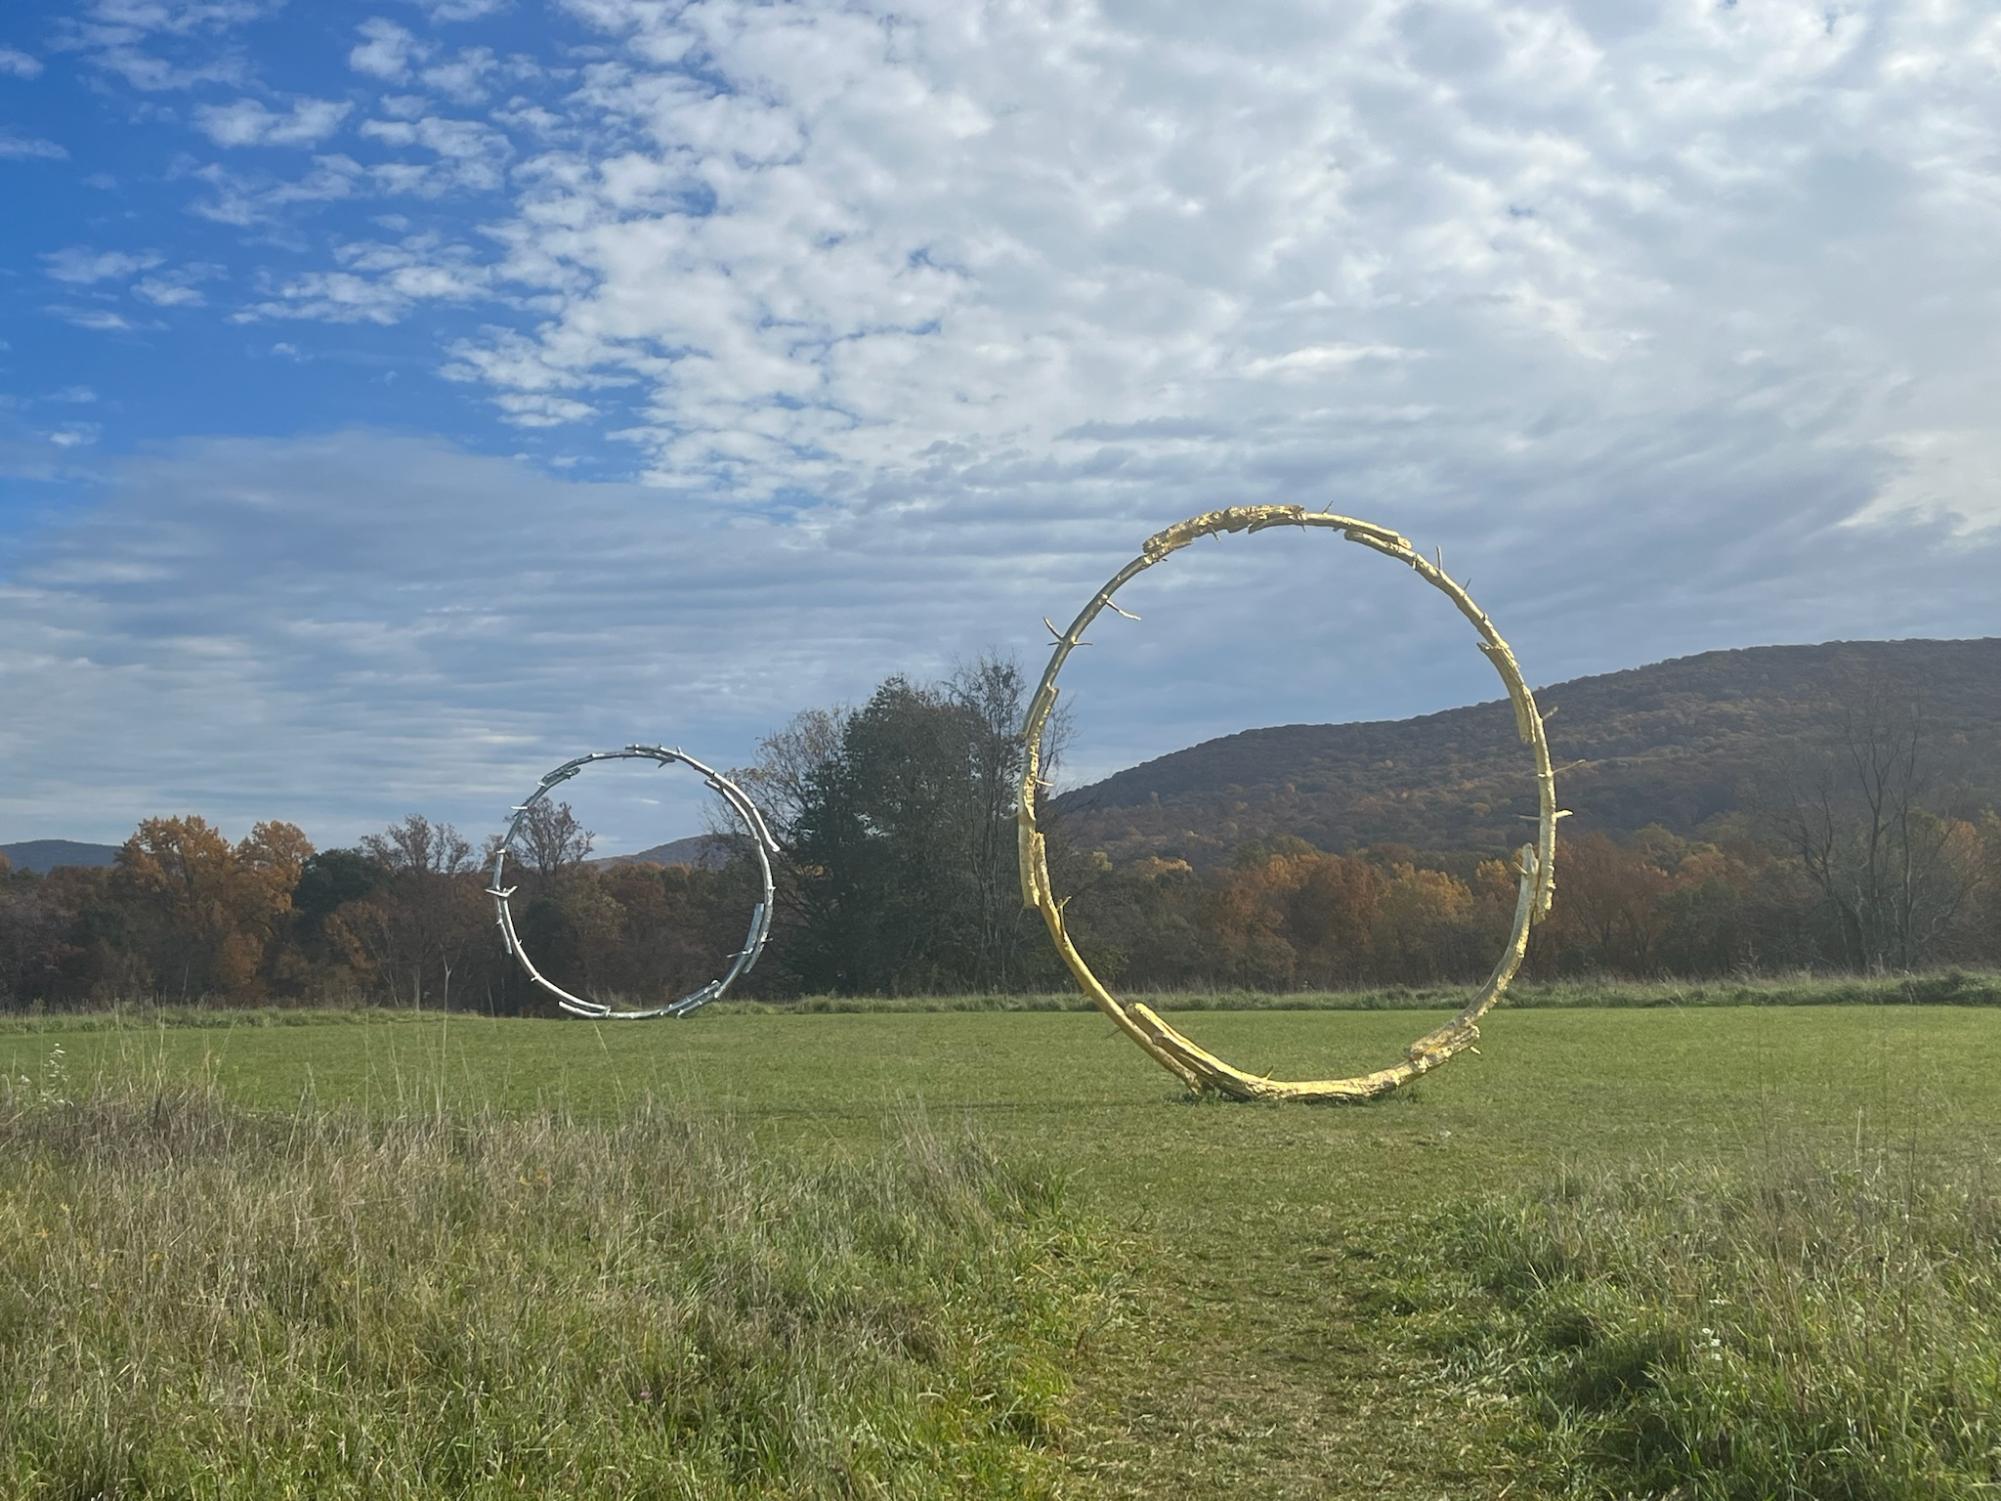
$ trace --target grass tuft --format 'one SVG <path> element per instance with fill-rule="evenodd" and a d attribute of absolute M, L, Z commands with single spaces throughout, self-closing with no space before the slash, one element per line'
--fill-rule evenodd
<path fill-rule="evenodd" d="M 1470 1386 L 1505 1393 L 1509 1441 L 1539 1482 L 1561 1496 L 1658 1495 L 1697 1501 L 1975 1501 L 2001 1489 L 2001 1196 L 1960 1153 L 1855 1146 L 1837 1155 L 1781 1144 L 1731 1167 L 1661 1163 L 1601 1175 L 1561 1174 L 1537 1191 L 1481 1200 L 1446 1211 L 1436 1224 L 1431 1296 L 1413 1301 L 1433 1314 L 1433 1336 Z"/>
<path fill-rule="evenodd" d="M 878 1152 L 851 1160 L 762 1152 L 723 1122 L 686 1120 L 645 1105 L 612 1122 L 444 1113 L 384 1120 L 319 1108 L 273 1117 L 232 1108 L 207 1087 L 113 1088 L 75 1100 L 46 1079 L 0 1090 L 0 1494 L 23 1501 L 168 1497 L 1017 1497 L 1053 1489 L 1068 1364 L 1113 1291 L 1107 1249 L 1072 1210 L 1062 1181 L 909 1119 Z"/>

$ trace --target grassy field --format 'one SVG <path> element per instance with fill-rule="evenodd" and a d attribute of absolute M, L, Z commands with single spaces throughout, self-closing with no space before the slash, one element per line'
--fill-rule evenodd
<path fill-rule="evenodd" d="M 48 1481 L 16 1467 L 8 1494 L 87 1496 L 88 1460 L 127 1463 L 130 1495 L 439 1495 L 1271 1496 L 1975 1498 L 2001 1484 L 2000 1016 L 1989 1009 L 1903 1003 L 1504 1010 L 1475 1054 L 1377 1107 L 1318 1109 L 1192 1103 L 1095 1015 L 1057 1012 L 722 1013 L 657 1025 L 387 1019 L 196 1027 L 35 1020 L 0 1033 L 0 1074 L 12 1079 L 0 1158 L 1 1372 L 0 1427 L 33 1435 Z M 1391 1058 L 1429 1015 L 1383 1010 L 1191 1012 L 1186 1029 L 1241 1064 L 1305 1076 Z M 201 1487 L 173 1478 L 256 1452 L 271 1480 Z M 185 1279 L 142 1272 L 147 1256 L 210 1242 Z M 368 1293 L 352 1317 L 316 1305 L 345 1274 Z M 270 1268 L 312 1267 L 296 1287 Z"/>

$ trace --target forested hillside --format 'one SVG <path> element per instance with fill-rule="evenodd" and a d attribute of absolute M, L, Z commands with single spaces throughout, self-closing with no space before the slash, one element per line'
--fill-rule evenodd
<path fill-rule="evenodd" d="M 1690 837 L 1710 818 L 1751 805 L 1762 780 L 1802 745 L 1825 736 L 1854 682 L 1873 677 L 1919 688 L 1932 745 L 1973 808 L 2001 804 L 2001 640 L 1847 642 L 1713 652 L 1539 688 L 1564 805 L 1575 811 L 1565 834 L 1630 834 L 1650 824 Z M 1123 864 L 1150 856 L 1187 860 L 1199 870 L 1225 863 L 1246 843 L 1288 835 L 1334 853 L 1392 841 L 1434 858 L 1515 845 L 1535 804 L 1533 788 L 1505 701 L 1498 701 L 1402 721 L 1260 728 L 1203 743 L 1130 769 L 1057 799 L 1068 837 Z"/>
<path fill-rule="evenodd" d="M 1876 973 L 2001 959 L 2001 641 L 1853 644 L 1712 654 L 1547 689 L 1565 804 L 1556 905 L 1529 945 L 1528 975 L 1724 976 L 1800 968 Z M 1491 964 L 1516 902 L 1509 852 L 1530 835 L 1526 759 L 1499 704 L 1394 724 L 1264 730 L 1197 747 L 1073 796 L 1044 827 L 1071 934 L 1105 980 L 1132 988 L 1319 988 L 1477 980 Z M 413 813 L 348 849 L 316 850 L 300 828 L 274 819 L 233 840 L 195 815 L 144 819 L 108 868 L 0 869 L 0 1007 L 89 1004 L 129 997 L 355 999 L 503 1012 L 548 1009 L 496 937 L 484 856 L 457 830 Z M 1066 983 L 1038 919 L 1020 906 L 1014 814 L 1027 679 L 1019 664 L 989 657 L 937 684 L 891 676 L 860 707 L 807 710 L 762 740 L 757 761 L 732 773 L 757 798 L 775 838 L 772 950 L 742 990 L 757 995 L 998 992 Z M 508 873 L 519 935 L 548 973 L 595 996 L 673 997 L 707 980 L 739 943 L 762 876 L 737 841 L 694 838 L 626 860 L 593 861 L 594 838 L 566 804 L 543 803 L 525 827 Z"/>

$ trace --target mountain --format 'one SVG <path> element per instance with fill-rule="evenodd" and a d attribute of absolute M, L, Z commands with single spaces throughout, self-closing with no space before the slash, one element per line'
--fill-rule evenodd
<path fill-rule="evenodd" d="M 1836 695 L 1859 674 L 1920 686 L 1935 738 L 1978 805 L 2001 805 L 2001 639 L 1833 642 L 1712 652 L 1539 688 L 1561 804 L 1575 812 L 1564 831 L 1625 834 L 1655 822 L 1686 836 L 1712 816 L 1744 807 L 1752 782 L 1797 744 L 1829 729 Z M 1402 721 L 1270 727 L 1212 740 L 1137 766 L 1055 799 L 1068 837 L 1121 863 L 1149 855 L 1184 858 L 1200 868 L 1222 863 L 1244 842 L 1288 833 L 1335 853 L 1386 841 L 1434 855 L 1506 849 L 1524 841 L 1536 806 L 1527 753 L 1517 740 L 1505 699 Z"/>
<path fill-rule="evenodd" d="M 603 865 L 648 863 L 666 866 L 684 866 L 702 869 L 717 869 L 727 863 L 728 841 L 707 833 L 680 838 L 630 855 L 608 856 L 592 863 Z"/>
<path fill-rule="evenodd" d="M 43 839 L 0 845 L 0 855 L 4 855 L 14 869 L 44 874 L 54 868 L 67 866 L 90 867 L 107 867 L 114 864 L 119 847 L 57 839 Z"/>

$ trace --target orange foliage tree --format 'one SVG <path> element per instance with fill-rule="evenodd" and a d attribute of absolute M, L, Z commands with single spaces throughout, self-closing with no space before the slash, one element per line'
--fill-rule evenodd
<path fill-rule="evenodd" d="M 146 819 L 118 851 L 114 886 L 130 905 L 134 929 L 154 993 L 190 998 L 212 994 L 236 997 L 252 990 L 264 969 L 267 955 L 282 932 L 301 870 L 313 850 L 304 833 L 291 823 L 257 823 L 251 835 L 235 845 L 200 816 Z"/>

